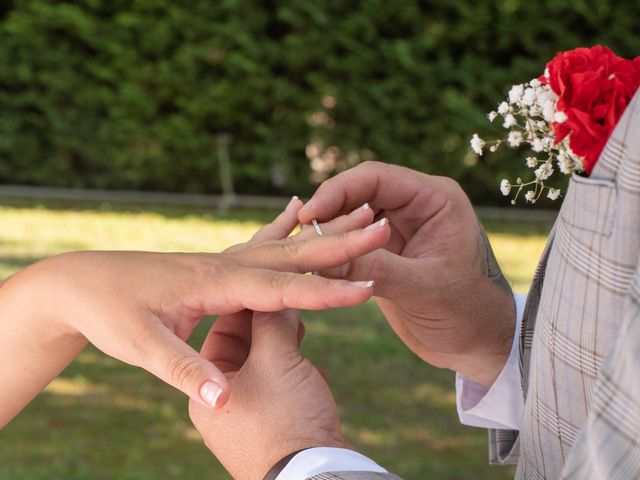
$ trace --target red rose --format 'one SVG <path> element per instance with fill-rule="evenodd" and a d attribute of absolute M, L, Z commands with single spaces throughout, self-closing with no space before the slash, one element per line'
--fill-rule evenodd
<path fill-rule="evenodd" d="M 610 49 L 600 46 L 589 48 L 581 48 L 557 54 L 555 58 L 547 64 L 548 76 L 540 76 L 540 81 L 549 85 L 558 96 L 557 110 L 566 113 L 567 119 L 562 123 L 553 123 L 556 145 L 570 134 L 569 140 L 572 151 L 584 159 L 584 170 L 590 174 L 598 158 L 624 111 L 640 85 L 640 57 L 630 60 L 616 56 Z"/>

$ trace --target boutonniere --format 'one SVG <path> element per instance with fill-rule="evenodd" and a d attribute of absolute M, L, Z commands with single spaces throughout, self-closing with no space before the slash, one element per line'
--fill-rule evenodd
<path fill-rule="evenodd" d="M 526 83 L 513 86 L 508 93 L 508 98 L 497 106 L 497 110 L 489 113 L 488 117 L 491 122 L 500 121 L 508 133 L 505 139 L 486 141 L 474 134 L 471 140 L 471 149 L 480 156 L 487 147 L 492 153 L 504 144 L 514 148 L 529 145 L 533 153 L 526 157 L 526 166 L 534 170 L 535 178 L 529 181 L 518 178 L 515 183 L 503 178 L 500 185 L 501 192 L 506 196 L 515 191 L 511 204 L 515 204 L 522 191 L 526 202 L 535 203 L 546 192 L 547 199 L 556 200 L 561 194 L 561 190 L 545 184 L 557 168 L 563 174 L 576 173 L 587 176 L 591 173 L 605 145 L 622 115 L 640 85 L 640 57 L 630 60 L 619 57 L 606 47 L 597 46 L 558 53 L 547 65 L 543 75 Z"/>

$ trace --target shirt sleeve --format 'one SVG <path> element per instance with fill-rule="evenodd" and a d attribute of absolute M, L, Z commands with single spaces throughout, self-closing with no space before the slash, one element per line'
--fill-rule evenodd
<path fill-rule="evenodd" d="M 388 473 L 386 470 L 367 457 L 350 449 L 319 447 L 305 450 L 297 454 L 291 460 L 275 479 L 278 480 L 299 480 L 309 478 L 322 473 L 332 472 L 361 471 L 381 473 Z"/>
<path fill-rule="evenodd" d="M 526 295 L 517 294 L 513 296 L 516 304 L 516 321 L 511 351 L 507 361 L 502 371 L 490 388 L 486 388 L 467 379 L 460 374 L 456 374 L 456 398 L 458 415 L 462 424 L 476 427 L 498 429 L 519 430 L 524 412 L 524 401 L 521 383 L 519 364 L 519 335 L 517 334 L 520 330 Z"/>

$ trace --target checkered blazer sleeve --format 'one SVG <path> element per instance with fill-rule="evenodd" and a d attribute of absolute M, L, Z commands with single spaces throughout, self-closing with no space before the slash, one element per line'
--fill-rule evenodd
<path fill-rule="evenodd" d="M 593 398 L 593 403 L 586 421 L 564 465 L 562 478 L 567 480 L 580 479 L 640 479 L 640 263 L 630 287 L 621 330 L 603 364 L 598 376 Z"/>
<path fill-rule="evenodd" d="M 306 480 L 402 480 L 394 474 L 388 473 L 364 472 L 331 472 L 329 473 L 323 473 L 312 477 Z"/>

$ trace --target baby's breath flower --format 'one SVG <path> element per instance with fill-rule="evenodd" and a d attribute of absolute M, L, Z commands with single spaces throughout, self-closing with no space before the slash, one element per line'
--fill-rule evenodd
<path fill-rule="evenodd" d="M 502 179 L 500 186 L 501 193 L 505 196 L 509 195 L 512 186 L 508 180 L 506 179 Z"/>
<path fill-rule="evenodd" d="M 485 145 L 485 141 L 480 138 L 477 133 L 475 134 L 474 134 L 470 142 L 471 147 L 474 152 L 478 155 L 481 156 L 483 155 L 483 148 Z"/>
<path fill-rule="evenodd" d="M 555 113 L 556 113 L 556 107 L 555 102 L 551 100 L 547 100 L 542 107 L 542 109 L 543 115 L 546 121 L 549 122 L 553 121 Z"/>
<path fill-rule="evenodd" d="M 564 174 L 568 174 L 572 173 L 573 167 L 571 159 L 567 153 L 561 150 L 557 158 L 560 171 Z"/>
<path fill-rule="evenodd" d="M 536 167 L 538 163 L 538 159 L 535 157 L 534 157 L 531 156 L 526 158 L 526 163 L 527 167 L 531 168 L 535 168 Z"/>
<path fill-rule="evenodd" d="M 563 123 L 567 120 L 567 116 L 564 112 L 560 111 L 558 111 L 554 114 L 553 119 L 553 121 L 557 123 Z"/>
<path fill-rule="evenodd" d="M 548 195 L 547 193 L 547 198 L 552 199 L 550 200 L 555 200 L 558 198 L 559 198 L 561 191 L 560 189 L 553 188 L 549 188 Z"/>
<path fill-rule="evenodd" d="M 535 88 L 539 88 L 541 86 L 541 82 L 537 79 L 534 79 L 529 83 L 531 87 Z"/>
<path fill-rule="evenodd" d="M 525 89 L 524 93 L 522 97 L 522 101 L 525 105 L 530 106 L 532 106 L 535 102 L 537 97 L 535 89 L 530 87 L 530 88 Z"/>
<path fill-rule="evenodd" d="M 535 203 L 535 192 L 532 190 L 530 190 L 526 192 L 525 196 L 525 200 L 528 202 Z"/>
<path fill-rule="evenodd" d="M 508 103 L 503 101 L 498 107 L 498 113 L 502 115 L 506 115 L 509 111 L 509 107 Z"/>
<path fill-rule="evenodd" d="M 503 126 L 505 129 L 508 129 L 518 124 L 517 123 L 515 116 L 513 114 L 509 114 L 505 116 L 505 118 Z"/>
<path fill-rule="evenodd" d="M 534 138 L 532 142 L 531 143 L 532 149 L 533 151 L 538 153 L 544 151 L 544 143 L 542 139 L 538 138 Z"/>
<path fill-rule="evenodd" d="M 537 179 L 541 181 L 547 180 L 553 173 L 553 169 L 550 161 L 548 161 L 544 163 L 539 167 L 534 172 Z"/>
<path fill-rule="evenodd" d="M 509 133 L 507 141 L 511 147 L 518 147 L 523 141 L 523 136 L 521 132 L 516 130 L 514 130 Z"/>
<path fill-rule="evenodd" d="M 522 97 L 524 93 L 524 89 L 523 85 L 514 85 L 510 90 L 508 96 L 509 94 L 509 99 L 510 103 L 514 104 L 521 100 Z"/>
<path fill-rule="evenodd" d="M 490 122 L 492 122 L 497 118 L 498 114 L 497 112 L 493 111 L 491 111 L 487 116 Z"/>

